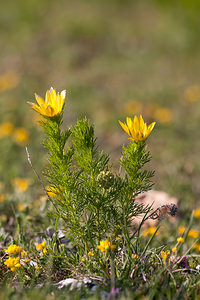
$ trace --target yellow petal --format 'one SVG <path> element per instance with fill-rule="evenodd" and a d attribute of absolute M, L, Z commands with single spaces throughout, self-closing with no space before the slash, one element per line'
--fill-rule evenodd
<path fill-rule="evenodd" d="M 150 124 L 147 129 L 147 136 L 150 134 L 154 127 L 156 123 L 157 122 L 154 122 Z"/>
<path fill-rule="evenodd" d="M 40 107 L 43 105 L 44 105 L 44 99 L 38 95 L 36 94 L 35 93 L 35 98 Z"/>
<path fill-rule="evenodd" d="M 139 127 L 142 132 L 143 130 L 145 124 L 143 119 L 141 115 L 139 115 Z"/>
<path fill-rule="evenodd" d="M 139 128 L 140 130 L 139 125 L 139 121 L 137 116 L 135 116 L 133 122 L 133 127 L 135 132 L 139 132 Z"/>
<path fill-rule="evenodd" d="M 119 122 L 121 126 L 128 135 L 130 135 L 130 132 L 126 124 L 122 123 L 119 119 Z"/>

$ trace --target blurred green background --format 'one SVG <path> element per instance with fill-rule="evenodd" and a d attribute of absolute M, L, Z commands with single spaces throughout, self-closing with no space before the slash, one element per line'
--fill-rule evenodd
<path fill-rule="evenodd" d="M 72 125 L 78 118 L 86 116 L 91 119 L 95 126 L 99 147 L 110 154 L 113 165 L 117 170 L 122 145 L 128 142 L 127 136 L 120 126 L 118 120 L 124 121 L 126 117 L 141 113 L 148 123 L 155 120 L 157 124 L 148 140 L 148 146 L 153 158 L 148 168 L 155 168 L 155 189 L 162 189 L 179 199 L 179 206 L 182 211 L 198 206 L 200 195 L 200 162 L 199 158 L 200 144 L 200 16 L 200 1 L 196 0 L 169 1 L 155 0 L 144 1 L 124 0 L 96 0 L 90 1 L 76 0 L 72 1 L 64 0 L 18 0 L 1 1 L 0 20 L 0 99 L 1 104 L 0 117 L 0 178 L 3 192 L 9 189 L 14 177 L 33 177 L 36 185 L 39 185 L 28 163 L 24 146 L 28 145 L 33 164 L 40 174 L 46 162 L 45 152 L 41 144 L 42 133 L 36 123 L 37 114 L 33 112 L 26 102 L 30 101 L 34 102 L 34 93 L 44 96 L 46 90 L 53 86 L 58 92 L 66 88 L 67 92 L 63 128 Z"/>

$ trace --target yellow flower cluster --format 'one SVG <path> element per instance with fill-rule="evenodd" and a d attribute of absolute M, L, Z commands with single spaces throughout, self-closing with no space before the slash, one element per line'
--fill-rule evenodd
<path fill-rule="evenodd" d="M 200 100 L 200 86 L 194 85 L 189 86 L 185 91 L 184 94 L 185 99 L 189 102 L 195 102 Z"/>
<path fill-rule="evenodd" d="M 133 259 L 138 259 L 140 257 L 138 255 L 133 253 L 131 256 Z"/>
<path fill-rule="evenodd" d="M 161 256 L 163 260 L 164 264 L 166 264 L 167 257 L 170 255 L 170 250 L 166 251 L 161 251 Z"/>
<path fill-rule="evenodd" d="M 8 72 L 0 76 L 0 92 L 4 92 L 3 91 L 11 89 L 17 86 L 19 81 L 19 77 L 17 73 L 12 72 Z"/>
<path fill-rule="evenodd" d="M 126 120 L 127 124 L 123 123 L 120 120 L 119 122 L 122 127 L 126 133 L 130 136 L 130 139 L 132 139 L 136 141 L 137 142 L 144 140 L 147 138 L 153 129 L 155 125 L 155 122 L 154 122 L 147 126 L 147 125 L 144 121 L 141 115 L 140 114 L 138 118 L 136 115 L 132 121 L 131 118 L 127 117 Z"/>
<path fill-rule="evenodd" d="M 0 124 L 0 138 L 7 137 L 5 136 L 9 136 L 11 135 L 13 131 L 13 127 L 14 127 L 12 123 L 10 122 L 4 122 Z"/>
<path fill-rule="evenodd" d="M 13 139 L 18 145 L 23 146 L 26 144 L 29 138 L 29 135 L 27 131 L 24 127 L 21 127 L 14 129 L 14 127 L 13 123 L 9 122 L 4 122 L 0 124 L 0 139 L 5 137 L 10 136 L 12 135 Z"/>
<path fill-rule="evenodd" d="M 4 263 L 7 267 L 11 269 L 11 271 L 15 271 L 17 269 L 15 268 L 20 268 L 22 263 L 23 264 L 29 262 L 30 260 L 28 257 L 28 251 L 22 250 L 22 247 L 18 246 L 14 244 L 12 244 L 6 249 L 4 249 L 4 252 L 10 256 L 8 258 Z M 20 261 L 21 257 L 23 259 Z"/>
<path fill-rule="evenodd" d="M 39 244 L 39 243 L 36 244 L 36 248 L 38 251 L 42 251 L 44 254 L 47 253 L 47 249 L 50 247 L 47 245 L 46 246 L 46 241 L 44 240 L 43 242 Z"/>
<path fill-rule="evenodd" d="M 15 271 L 17 269 L 15 268 L 20 268 L 21 266 L 20 261 L 20 257 L 15 258 L 11 257 L 9 257 L 4 263 L 7 267 L 11 269 L 11 271 Z"/>
<path fill-rule="evenodd" d="M 155 226 L 151 226 L 153 227 L 150 227 L 144 230 L 142 233 L 143 236 L 152 235 L 154 234 L 157 228 Z M 158 232 L 158 230 L 156 234 L 157 236 Z"/>
<path fill-rule="evenodd" d="M 50 185 L 46 187 L 46 190 L 49 196 L 52 197 L 56 197 L 59 192 L 58 188 L 54 187 L 56 186 L 50 186 Z"/>
<path fill-rule="evenodd" d="M 193 213 L 194 218 L 200 218 L 200 209 L 196 209 L 195 211 L 194 209 L 194 215 Z"/>
<path fill-rule="evenodd" d="M 194 239 L 198 238 L 199 234 L 199 232 L 195 230 L 191 229 L 188 233 L 188 237 L 194 238 Z"/>
<path fill-rule="evenodd" d="M 177 231 L 179 235 L 180 234 L 181 235 L 185 232 L 186 228 L 184 226 L 180 226 Z"/>
<path fill-rule="evenodd" d="M 17 192 L 22 193 L 26 191 L 31 183 L 31 180 L 30 179 L 22 178 L 16 178 L 12 180 L 12 184 L 16 189 Z"/>
<path fill-rule="evenodd" d="M 5 253 L 10 255 L 11 254 L 15 255 L 19 253 L 20 251 L 21 253 L 22 247 L 18 246 L 14 244 L 12 244 L 6 249 L 4 249 L 4 251 Z"/>
<path fill-rule="evenodd" d="M 32 103 L 28 103 L 31 104 L 33 109 L 37 112 L 44 116 L 49 117 L 54 117 L 60 114 L 62 111 L 66 95 L 66 91 L 64 89 L 59 95 L 52 87 L 51 89 L 47 91 L 45 96 L 45 100 L 41 97 L 36 94 L 35 93 L 35 98 L 38 104 Z"/>
<path fill-rule="evenodd" d="M 180 243 L 184 243 L 184 238 L 183 237 L 179 237 L 178 239 L 177 237 L 177 242 Z"/>
<path fill-rule="evenodd" d="M 21 267 L 20 260 L 20 256 L 16 257 L 9 256 L 7 260 L 4 263 L 7 267 L 11 269 L 11 271 L 15 271 L 17 267 L 18 268 Z M 18 246 L 14 244 L 12 244 L 6 249 L 4 249 L 4 252 L 9 255 L 13 255 L 14 256 L 19 255 L 20 251 L 21 253 L 22 247 Z"/>
<path fill-rule="evenodd" d="M 200 251 L 200 243 L 196 243 L 193 245 L 193 249 L 196 249 L 199 253 Z"/>
<path fill-rule="evenodd" d="M 114 250 L 116 247 L 116 245 L 111 245 L 110 241 L 107 239 L 105 240 L 100 241 L 100 245 L 97 245 L 97 248 L 101 250 L 101 252 L 105 252 L 111 249 L 112 250 Z"/>
<path fill-rule="evenodd" d="M 20 127 L 16 129 L 15 130 L 13 133 L 13 138 L 15 142 L 21 146 L 25 146 L 29 138 L 29 135 L 26 129 L 22 127 Z"/>

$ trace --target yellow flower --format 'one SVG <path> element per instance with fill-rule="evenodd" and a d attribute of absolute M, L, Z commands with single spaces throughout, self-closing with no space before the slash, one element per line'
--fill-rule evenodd
<path fill-rule="evenodd" d="M 172 121 L 172 116 L 173 118 L 172 112 L 169 108 L 163 107 L 157 107 L 154 112 L 154 114 L 153 114 L 155 119 L 161 123 L 168 123 Z"/>
<path fill-rule="evenodd" d="M 195 239 L 198 238 L 199 234 L 199 232 L 192 229 L 188 232 L 188 237 L 191 237 Z"/>
<path fill-rule="evenodd" d="M 161 255 L 164 262 L 164 264 L 166 264 L 166 260 L 167 258 L 170 254 L 170 250 L 166 251 L 161 251 Z"/>
<path fill-rule="evenodd" d="M 0 76 L 0 92 L 16 87 L 19 81 L 19 77 L 17 73 L 12 72 L 9 72 L 5 73 L 6 74 Z"/>
<path fill-rule="evenodd" d="M 15 258 L 11 257 L 9 257 L 4 263 L 7 267 L 11 269 L 11 271 L 15 271 L 17 267 L 18 268 L 21 267 L 20 261 L 20 257 Z"/>
<path fill-rule="evenodd" d="M 90 252 L 88 252 L 89 257 L 90 256 L 94 256 L 94 253 Z"/>
<path fill-rule="evenodd" d="M 136 142 L 144 140 L 147 138 L 153 129 L 155 122 L 154 122 L 147 126 L 147 125 L 144 121 L 141 115 L 138 116 L 140 117 L 135 116 L 133 122 L 128 116 L 126 119 L 127 124 L 123 123 L 120 120 L 119 122 L 122 127 L 126 133 L 130 136 L 130 139 L 132 139 L 136 141 Z"/>
<path fill-rule="evenodd" d="M 195 211 L 194 209 L 194 215 L 193 213 L 194 218 L 200 218 L 200 209 L 196 209 Z"/>
<path fill-rule="evenodd" d="M 175 246 L 173 249 L 172 247 L 172 251 L 174 254 L 177 250 L 177 248 Z"/>
<path fill-rule="evenodd" d="M 155 226 L 151 226 L 153 227 L 150 227 L 143 231 L 142 234 L 143 236 L 152 235 L 154 234 L 157 228 Z M 158 230 L 156 234 L 157 236 L 158 232 Z"/>
<path fill-rule="evenodd" d="M 26 208 L 24 203 L 19 203 L 17 206 L 18 211 L 21 212 L 25 210 L 25 208 Z"/>
<path fill-rule="evenodd" d="M 41 269 L 40 268 L 37 264 L 35 268 L 37 269 L 35 270 L 37 270 Z"/>
<path fill-rule="evenodd" d="M 29 138 L 29 135 L 26 129 L 22 127 L 15 129 L 15 131 L 13 133 L 13 138 L 17 144 L 21 145 L 19 146 L 24 146 L 27 142 Z"/>
<path fill-rule="evenodd" d="M 193 86 L 190 86 L 185 90 L 184 95 L 187 101 L 191 102 L 195 102 L 199 100 L 200 100 L 200 87 L 196 85 L 191 85 Z"/>
<path fill-rule="evenodd" d="M 12 180 L 12 185 L 16 188 L 17 192 L 22 192 L 20 193 L 26 192 L 26 191 L 31 183 L 31 180 L 30 179 L 22 178 L 16 178 Z"/>
<path fill-rule="evenodd" d="M 136 254 L 132 254 L 131 257 L 135 259 L 138 259 L 140 257 Z"/>
<path fill-rule="evenodd" d="M 183 226 L 181 226 L 179 227 L 177 232 L 179 232 L 177 233 L 181 235 L 185 232 L 186 228 Z"/>
<path fill-rule="evenodd" d="M 199 253 L 200 251 L 200 243 L 197 243 L 193 245 L 193 248 L 197 250 Z"/>
<path fill-rule="evenodd" d="M 82 258 L 82 262 L 86 261 L 84 260 L 86 259 Z"/>
<path fill-rule="evenodd" d="M 112 250 L 116 248 L 116 245 L 111 245 L 110 241 L 108 239 L 100 241 L 100 245 L 97 245 L 97 248 L 101 250 L 101 252 L 105 252 L 110 249 Z"/>
<path fill-rule="evenodd" d="M 43 251 L 45 249 L 46 241 L 44 240 L 43 242 L 39 244 L 38 242 L 36 245 L 36 249 L 39 251 Z"/>
<path fill-rule="evenodd" d="M 0 126 L 0 138 L 2 138 L 6 136 L 10 136 L 12 134 L 13 130 L 13 124 L 10 122 L 3 122 L 5 123 L 1 123 Z"/>
<path fill-rule="evenodd" d="M 45 96 L 45 100 L 41 97 L 36 94 L 35 95 L 36 100 L 38 104 L 30 103 L 28 104 L 31 104 L 33 109 L 37 112 L 44 116 L 50 117 L 54 117 L 60 114 L 62 111 L 66 95 L 66 91 L 64 89 L 59 95 L 51 86 L 51 89 L 47 91 Z"/>
<path fill-rule="evenodd" d="M 46 190 L 49 196 L 52 197 L 56 197 L 59 191 L 58 188 L 54 187 L 56 186 L 50 186 L 50 185 L 46 187 Z"/>
<path fill-rule="evenodd" d="M 5 253 L 10 255 L 11 254 L 16 255 L 18 253 L 22 250 L 22 247 L 18 246 L 14 244 L 12 244 L 6 249 L 4 249 L 4 251 Z"/>
<path fill-rule="evenodd" d="M 180 243 L 184 243 L 184 239 L 182 237 L 178 237 L 180 238 L 177 238 L 177 242 Z"/>
<path fill-rule="evenodd" d="M 28 255 L 28 251 L 23 250 L 21 253 L 21 257 L 26 257 Z"/>
<path fill-rule="evenodd" d="M 48 252 L 47 251 L 45 247 L 43 250 L 42 250 L 44 254 Z"/>
<path fill-rule="evenodd" d="M 0 203 L 3 203 L 5 199 L 5 194 L 0 194 Z"/>

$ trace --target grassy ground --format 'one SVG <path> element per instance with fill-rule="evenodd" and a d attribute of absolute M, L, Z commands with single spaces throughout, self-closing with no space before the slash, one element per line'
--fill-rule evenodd
<path fill-rule="evenodd" d="M 36 115 L 25 102 L 34 100 L 34 91 L 43 97 L 45 91 L 52 86 L 58 90 L 67 89 L 67 100 L 65 108 L 65 118 L 63 127 L 71 125 L 80 117 L 88 116 L 95 125 L 99 146 L 110 154 L 114 167 L 119 168 L 117 161 L 120 156 L 121 144 L 126 143 L 127 137 L 117 122 L 128 116 L 141 113 L 146 121 L 150 122 L 155 120 L 157 124 L 147 143 L 153 158 L 149 167 L 156 170 L 155 177 L 155 189 L 162 189 L 179 199 L 179 216 L 170 234 L 176 231 L 180 224 L 187 226 L 193 208 L 198 208 L 200 193 L 199 173 L 200 169 L 199 153 L 200 145 L 200 133 L 199 129 L 200 115 L 200 43 L 199 39 L 200 23 L 198 13 L 200 6 L 198 1 L 176 1 L 170 4 L 166 1 L 104 1 L 29 0 L 19 1 L 4 1 L 0 13 L 0 35 L 1 39 L 0 56 L 0 136 L 1 140 L 0 147 L 0 203 L 2 230 L 2 248 L 4 239 L 11 240 L 10 235 L 17 236 L 16 223 L 16 213 L 28 234 L 36 236 L 54 222 L 46 214 L 45 202 L 36 202 L 43 192 L 28 163 L 24 147 L 28 145 L 33 164 L 40 174 L 46 162 L 45 152 L 41 144 L 41 132 L 35 123 Z M 13 180 L 19 177 L 31 179 L 29 188 L 22 196 L 18 194 Z M 11 129 L 5 134 L 4 122 L 11 122 Z M 161 240 L 166 243 L 170 237 L 163 233 Z M 194 227 L 200 231 L 197 222 Z M 50 294 L 48 299 L 53 299 Z"/>

